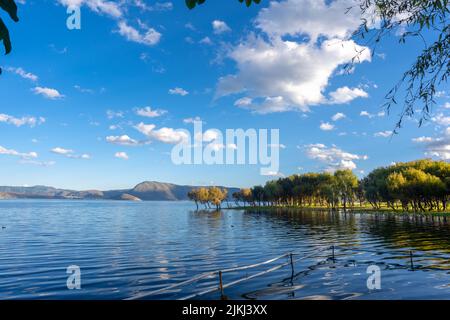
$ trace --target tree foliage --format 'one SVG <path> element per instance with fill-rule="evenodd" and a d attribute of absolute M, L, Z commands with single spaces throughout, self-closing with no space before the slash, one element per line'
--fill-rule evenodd
<path fill-rule="evenodd" d="M 222 204 L 228 197 L 228 190 L 215 187 L 206 188 L 205 186 L 200 188 L 194 189 L 188 192 L 188 198 L 195 202 L 198 211 L 199 207 L 199 203 L 205 206 L 205 208 L 209 208 L 213 206 L 218 210 L 220 209 Z"/>
<path fill-rule="evenodd" d="M 7 27 L 1 17 L 0 18 L 0 42 L 3 42 L 3 45 L 5 50 L 5 54 L 9 54 L 12 50 L 12 46 L 9 31 Z M 14 0 L 0 0 L 0 8 L 7 12 L 12 20 L 16 22 L 20 21 L 17 15 L 17 6 Z M 1 67 L 0 69 L 0 75 L 1 73 Z"/>
<path fill-rule="evenodd" d="M 358 8 L 364 17 L 362 23 L 354 35 L 367 40 L 367 45 L 372 46 L 372 54 L 374 54 L 379 43 L 393 32 L 400 33 L 399 42 L 404 44 L 408 38 L 420 38 L 424 44 L 424 48 L 410 68 L 405 72 L 400 80 L 389 92 L 386 96 L 387 101 L 384 105 L 389 112 L 393 106 L 398 104 L 398 96 L 402 96 L 403 106 L 396 129 L 400 129 L 405 116 L 412 117 L 420 105 L 422 114 L 419 120 L 419 126 L 430 117 L 439 85 L 446 83 L 450 73 L 450 26 L 449 22 L 450 6 L 449 0 L 362 0 Z M 433 38 L 432 43 L 427 43 L 424 36 L 426 32 L 428 39 Z M 377 24 L 375 29 L 370 27 Z"/>
<path fill-rule="evenodd" d="M 250 189 L 242 189 L 232 195 L 237 205 L 241 204 L 255 206 L 296 206 L 300 207 L 319 206 L 333 208 L 344 207 L 354 207 L 357 201 L 361 206 L 368 202 L 373 208 L 378 209 L 383 206 L 387 206 L 395 210 L 413 211 L 417 212 L 430 211 L 441 211 L 446 210 L 448 201 L 450 197 L 450 164 L 443 161 L 420 160 L 406 163 L 400 163 L 387 167 L 377 168 L 360 181 L 350 170 L 339 170 L 333 173 L 309 173 L 291 176 L 267 182 L 264 186 L 256 186 Z"/>

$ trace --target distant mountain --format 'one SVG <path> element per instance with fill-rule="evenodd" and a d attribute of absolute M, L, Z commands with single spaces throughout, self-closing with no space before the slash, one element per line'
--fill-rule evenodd
<path fill-rule="evenodd" d="M 191 190 L 200 186 L 194 186 L 180 185 L 150 181 L 146 181 L 136 185 L 133 189 L 113 190 L 104 191 L 94 190 L 78 191 L 65 189 L 61 189 L 45 186 L 19 187 L 5 186 L 0 186 L 0 200 L 5 199 L 92 199 L 139 201 L 141 200 L 146 201 L 171 201 L 188 200 L 187 193 Z M 230 198 L 232 193 L 238 190 L 237 188 L 227 188 Z"/>

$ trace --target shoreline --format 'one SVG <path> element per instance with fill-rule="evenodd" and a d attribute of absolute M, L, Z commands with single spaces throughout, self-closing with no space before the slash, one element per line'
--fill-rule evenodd
<path fill-rule="evenodd" d="M 222 208 L 222 210 L 235 210 L 258 211 L 266 211 L 289 210 L 299 210 L 320 211 L 327 210 L 331 212 L 342 212 L 367 214 L 382 213 L 387 213 L 399 215 L 414 215 L 437 216 L 450 216 L 450 211 L 412 211 L 394 210 L 388 207 L 377 208 L 369 207 L 361 207 L 357 206 L 353 207 L 347 207 L 344 211 L 343 207 L 336 208 L 332 208 L 324 206 L 313 206 L 315 207 L 303 206 L 237 206 L 239 207 L 226 208 Z"/>

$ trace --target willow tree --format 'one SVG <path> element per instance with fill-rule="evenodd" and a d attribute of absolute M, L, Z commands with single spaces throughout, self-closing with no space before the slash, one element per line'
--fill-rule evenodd
<path fill-rule="evenodd" d="M 450 72 L 450 25 L 449 21 L 450 7 L 450 0 L 355 0 L 355 5 L 347 10 L 350 11 L 358 10 L 362 18 L 359 28 L 354 32 L 353 37 L 363 39 L 364 45 L 370 47 L 373 56 L 376 52 L 377 47 L 382 41 L 394 33 L 400 35 L 398 43 L 402 44 L 412 38 L 423 40 L 424 46 L 409 69 L 405 71 L 398 81 L 386 95 L 386 102 L 384 106 L 388 112 L 397 104 L 401 104 L 402 108 L 394 133 L 397 133 L 402 124 L 405 117 L 413 117 L 420 105 L 421 115 L 419 119 L 419 126 L 431 116 L 432 108 L 436 103 L 435 99 L 438 94 L 438 88 L 447 82 Z M 206 0 L 186 0 L 187 5 L 191 10 L 198 4 L 203 4 Z M 358 52 L 352 62 L 347 65 L 348 70 L 352 70 L 354 62 L 358 61 L 362 52 Z M 261 0 L 238 0 L 250 6 L 253 2 L 259 4 Z M 427 40 L 432 42 L 425 41 L 425 32 L 427 36 Z"/>
<path fill-rule="evenodd" d="M 411 38 L 417 38 L 423 40 L 424 46 L 412 65 L 403 75 L 400 80 L 390 91 L 386 96 L 387 101 L 385 106 L 388 111 L 396 104 L 400 95 L 403 106 L 396 129 L 401 128 L 405 116 L 412 117 L 420 104 L 423 113 L 419 120 L 419 125 L 429 118 L 440 85 L 446 83 L 450 73 L 450 26 L 449 22 L 450 6 L 450 0 L 398 0 L 394 1 L 384 0 L 360 0 L 359 9 L 363 16 L 372 18 L 363 18 L 361 26 L 353 35 L 366 39 L 368 45 L 372 46 L 372 54 L 374 54 L 380 42 L 394 32 L 400 32 L 399 43 L 404 43 Z M 370 29 L 373 24 L 380 25 L 375 29 Z M 425 32 L 428 36 L 425 41 Z"/>

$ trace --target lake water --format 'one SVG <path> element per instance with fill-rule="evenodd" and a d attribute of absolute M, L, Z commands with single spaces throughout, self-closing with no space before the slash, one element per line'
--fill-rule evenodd
<path fill-rule="evenodd" d="M 442 218 L 409 217 L 381 214 L 350 214 L 315 211 L 246 212 L 228 209 L 218 213 L 195 212 L 193 204 L 186 202 L 148 202 L 12 200 L 0 202 L 0 299 L 124 299 L 183 281 L 204 272 L 261 262 L 291 251 L 299 254 L 295 259 L 316 252 L 313 257 L 295 262 L 293 278 L 290 265 L 227 289 L 224 294 L 232 299 L 450 299 L 450 224 Z M 218 284 L 217 277 L 210 277 L 192 285 L 147 298 L 149 299 L 178 299 Z M 67 279 L 66 268 L 75 264 L 81 268 L 81 290 L 68 290 L 66 283 Z M 367 267 L 375 264 L 381 269 L 381 290 L 367 289 Z M 224 275 L 224 284 L 288 261 L 284 258 L 269 265 Z M 198 299 L 219 299 L 220 295 L 215 291 Z M 340 247 L 335 249 L 335 261 L 331 259 L 331 249 L 321 250 L 334 244 Z M 409 250 L 413 250 L 413 269 L 410 262 Z"/>

